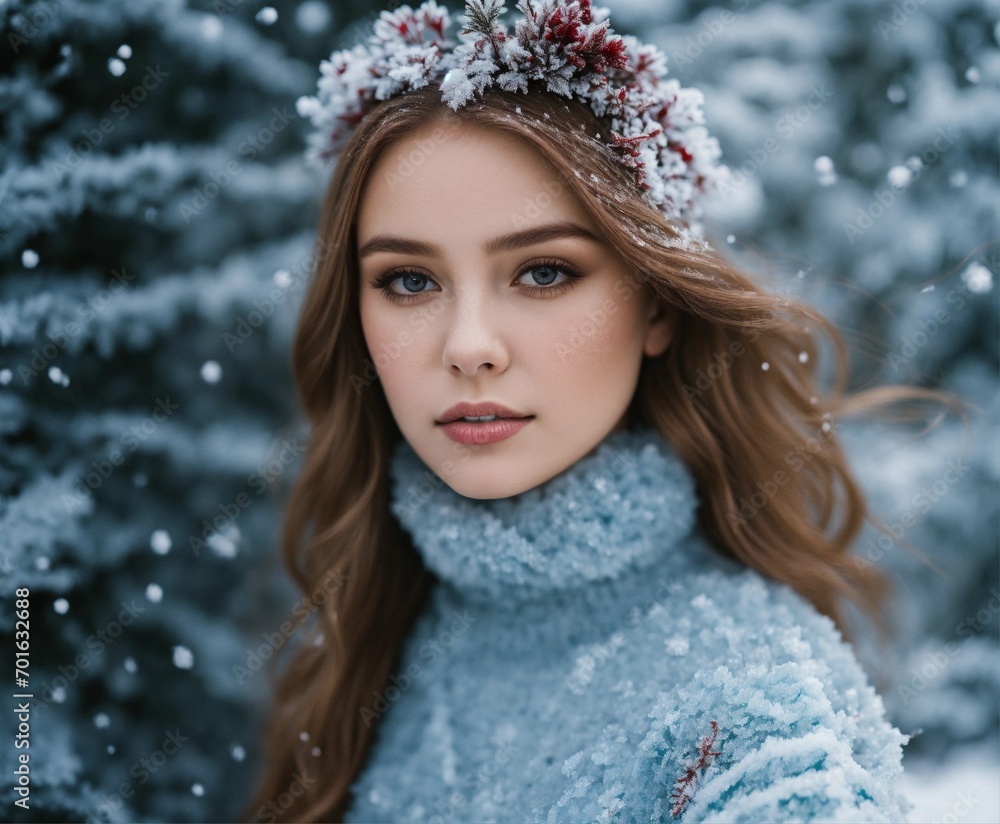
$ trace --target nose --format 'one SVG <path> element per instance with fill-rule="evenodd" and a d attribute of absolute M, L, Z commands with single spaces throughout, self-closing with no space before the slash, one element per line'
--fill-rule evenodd
<path fill-rule="evenodd" d="M 502 325 L 496 309 L 485 297 L 468 292 L 457 297 L 446 333 L 442 354 L 443 365 L 451 372 L 457 375 L 462 374 L 473 377 L 484 371 L 490 373 L 501 373 L 508 367 L 509 357 L 506 345 L 499 331 Z"/>

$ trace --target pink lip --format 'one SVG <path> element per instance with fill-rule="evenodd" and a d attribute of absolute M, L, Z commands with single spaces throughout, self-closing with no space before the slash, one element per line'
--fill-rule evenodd
<path fill-rule="evenodd" d="M 494 402 L 479 402 L 475 403 L 461 402 L 450 407 L 437 419 L 436 424 L 445 424 L 463 417 L 478 417 L 495 415 L 507 419 L 515 419 L 533 417 L 511 409 L 501 404 Z"/>
<path fill-rule="evenodd" d="M 506 439 L 514 435 L 530 422 L 534 418 L 527 417 L 514 419 L 501 419 L 494 421 L 477 423 L 473 422 L 455 421 L 440 425 L 445 434 L 454 441 L 467 445 L 478 445 L 495 443 Z"/>

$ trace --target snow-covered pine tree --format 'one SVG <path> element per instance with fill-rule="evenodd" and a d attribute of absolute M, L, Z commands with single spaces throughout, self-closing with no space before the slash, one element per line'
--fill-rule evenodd
<path fill-rule="evenodd" d="M 11 1 L 0 5 L 0 439 L 0 620 L 5 674 L 14 655 L 14 594 L 19 587 L 30 589 L 30 749 L 0 746 L 0 795 L 5 813 L 19 820 L 232 820 L 249 795 L 257 764 L 255 715 L 268 683 L 262 662 L 287 641 L 289 624 L 308 616 L 278 568 L 276 548 L 280 491 L 293 474 L 301 447 L 288 368 L 290 333 L 309 268 L 322 182 L 302 164 L 303 134 L 294 99 L 315 89 L 317 62 L 350 37 L 330 6 L 317 0 L 263 7 L 234 0 Z M 19 753 L 30 753 L 30 809 L 15 807 Z M 11 718 L 11 681 L 5 676 L 4 718 Z M 361 14 L 359 5 L 338 4 L 338 14 Z"/>

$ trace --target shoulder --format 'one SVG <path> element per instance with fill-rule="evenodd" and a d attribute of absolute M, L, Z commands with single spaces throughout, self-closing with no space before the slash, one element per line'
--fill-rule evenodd
<path fill-rule="evenodd" d="M 645 614 L 643 634 L 661 637 L 674 677 L 663 668 L 657 677 L 667 686 L 657 692 L 648 714 L 649 725 L 638 750 L 630 782 L 639 794 L 633 804 L 647 808 L 643 820 L 829 820 L 888 821 L 902 817 L 894 788 L 901 771 L 902 746 L 908 739 L 886 720 L 883 703 L 833 622 L 791 589 L 763 578 L 756 571 L 721 568 L 685 576 Z"/>

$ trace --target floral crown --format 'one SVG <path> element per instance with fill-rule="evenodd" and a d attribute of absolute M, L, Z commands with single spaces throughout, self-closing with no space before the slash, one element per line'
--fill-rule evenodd
<path fill-rule="evenodd" d="M 300 96 L 295 105 L 300 116 L 310 118 L 315 130 L 308 136 L 307 162 L 316 167 L 338 157 L 363 116 L 379 101 L 438 82 L 443 101 L 456 111 L 493 84 L 507 91 L 528 92 L 528 81 L 542 81 L 550 92 L 584 101 L 598 117 L 611 117 L 611 139 L 605 142 L 624 166 L 634 171 L 636 182 L 648 202 L 673 221 L 688 223 L 676 227 L 687 237 L 702 238 L 700 195 L 717 186 L 729 173 L 728 167 L 717 163 L 721 153 L 717 139 L 705 129 L 701 90 L 682 87 L 676 79 L 666 79 L 666 57 L 655 45 L 643 44 L 632 36 L 615 34 L 609 25 L 607 9 L 591 6 L 591 0 L 519 0 L 516 7 L 522 14 L 512 35 L 498 20 L 505 9 L 503 0 L 468 0 L 458 42 L 448 39 L 449 11 L 432 0 L 428 0 L 415 9 L 405 6 L 381 13 L 366 44 L 334 52 L 322 63 L 317 96 Z"/>

